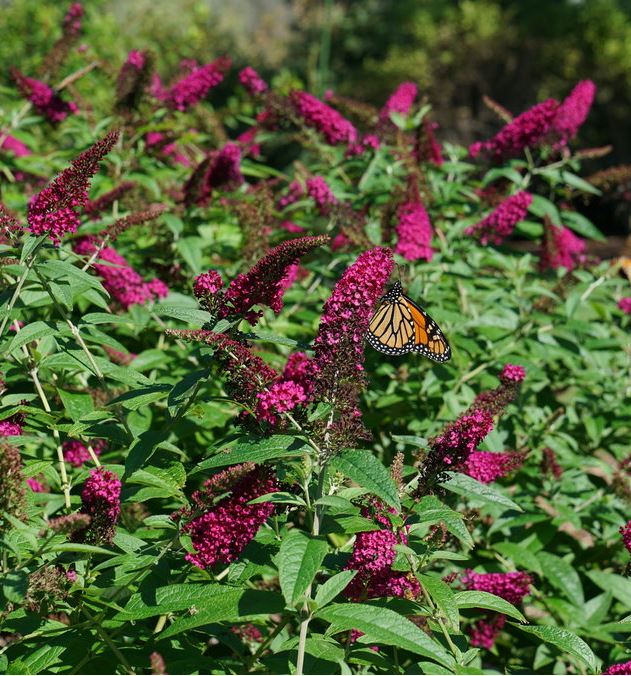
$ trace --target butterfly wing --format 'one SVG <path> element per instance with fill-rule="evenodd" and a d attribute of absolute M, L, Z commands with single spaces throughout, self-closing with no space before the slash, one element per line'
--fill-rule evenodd
<path fill-rule="evenodd" d="M 414 350 L 415 329 L 413 317 L 401 295 L 395 299 L 385 299 L 377 309 L 370 322 L 367 337 L 368 342 L 374 349 L 389 355 L 402 355 Z"/>
<path fill-rule="evenodd" d="M 432 360 L 439 362 L 443 362 L 448 361 L 451 357 L 451 349 L 443 333 L 434 320 L 419 306 L 407 296 L 402 295 L 402 300 L 411 316 L 413 321 L 414 329 L 414 341 L 409 351 L 415 351 Z"/>

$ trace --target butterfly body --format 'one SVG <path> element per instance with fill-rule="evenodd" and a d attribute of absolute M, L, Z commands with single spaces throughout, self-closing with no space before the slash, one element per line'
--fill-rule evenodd
<path fill-rule="evenodd" d="M 403 293 L 402 285 L 397 281 L 382 299 L 370 322 L 367 337 L 369 344 L 375 349 L 386 354 L 398 356 L 412 352 L 417 352 L 430 359 L 439 362 L 445 362 L 451 358 L 451 349 L 444 335 L 434 320 L 419 306 Z"/>

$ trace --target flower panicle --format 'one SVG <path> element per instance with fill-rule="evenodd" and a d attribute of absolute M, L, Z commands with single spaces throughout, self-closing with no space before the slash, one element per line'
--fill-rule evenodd
<path fill-rule="evenodd" d="M 274 504 L 270 502 L 249 504 L 251 500 L 279 489 L 279 485 L 271 469 L 264 467 L 256 467 L 240 478 L 236 484 L 231 487 L 231 494 L 210 507 L 207 511 L 185 524 L 181 529 L 190 535 L 195 552 L 187 554 L 185 558 L 200 569 L 211 568 L 218 564 L 228 564 L 236 560 L 244 549 L 255 536 L 260 528 L 274 511 Z"/>
<path fill-rule="evenodd" d="M 540 253 L 539 266 L 540 270 L 565 268 L 570 271 L 586 263 L 587 258 L 585 241 L 576 235 L 568 227 L 554 225 L 546 215 L 544 219 L 544 233 Z"/>
<path fill-rule="evenodd" d="M 299 262 L 302 257 L 329 241 L 328 235 L 303 237 L 287 240 L 272 249 L 247 272 L 239 275 L 231 282 L 224 295 L 225 300 L 231 307 L 223 312 L 243 316 L 254 325 L 262 313 L 253 311 L 254 306 L 268 306 L 277 314 L 281 311 L 284 288 L 283 283 L 290 267 Z"/>
<path fill-rule="evenodd" d="M 394 112 L 403 115 L 408 115 L 413 105 L 418 93 L 418 88 L 416 84 L 412 82 L 404 82 L 397 87 L 379 113 L 379 120 L 382 122 L 390 122 L 390 114 Z"/>
<path fill-rule="evenodd" d="M 91 199 L 87 200 L 83 206 L 83 210 L 86 215 L 93 219 L 99 218 L 101 214 L 112 206 L 114 202 L 118 201 L 125 195 L 137 186 L 136 181 L 123 181 L 113 189 L 93 200 Z"/>
<path fill-rule="evenodd" d="M 212 89 L 222 82 L 226 73 L 231 66 L 231 59 L 226 56 L 222 56 L 210 63 L 199 66 L 193 63 L 188 73 L 181 78 L 162 94 L 162 100 L 171 108 L 180 111 L 184 111 L 201 101 L 208 93 Z"/>
<path fill-rule="evenodd" d="M 487 484 L 504 477 L 520 468 L 523 464 L 525 459 L 525 454 L 518 452 L 491 452 L 475 450 L 468 457 L 465 462 L 464 467 L 465 473 L 482 483 Z"/>
<path fill-rule="evenodd" d="M 183 329 L 167 329 L 166 334 L 186 341 L 203 343 L 215 349 L 215 359 L 221 366 L 226 376 L 226 389 L 229 395 L 239 402 L 254 410 L 258 403 L 258 393 L 263 391 L 269 385 L 278 379 L 278 373 L 250 350 L 247 346 L 225 335 L 202 329 L 193 330 Z"/>
<path fill-rule="evenodd" d="M 31 233 L 37 235 L 48 234 L 54 244 L 58 246 L 65 233 L 77 231 L 79 223 L 79 217 L 75 209 L 84 205 L 88 200 L 88 190 L 92 177 L 97 173 L 100 161 L 111 151 L 118 139 L 120 133 L 116 130 L 109 133 L 75 158 L 69 167 L 61 172 L 51 183 L 29 201 L 27 220 Z"/>
<path fill-rule="evenodd" d="M 90 516 L 90 522 L 87 528 L 75 531 L 72 535 L 73 541 L 95 544 L 111 543 L 116 531 L 116 524 L 120 515 L 121 505 L 120 499 L 121 487 L 121 482 L 117 475 L 101 466 L 92 470 L 84 485 L 81 496 L 82 502 L 81 513 Z"/>
<path fill-rule="evenodd" d="M 559 139 L 558 144 L 565 145 L 577 135 L 580 128 L 587 118 L 591 109 L 596 93 L 596 86 L 592 80 L 584 80 L 577 83 L 570 94 L 562 101 L 558 108 L 552 124 L 553 132 Z"/>
<path fill-rule="evenodd" d="M 156 219 L 168 210 L 167 205 L 155 204 L 144 209 L 133 212 L 117 220 L 100 232 L 100 236 L 109 238 L 109 241 L 114 242 L 123 233 L 131 228 Z"/>
<path fill-rule="evenodd" d="M 493 137 L 487 141 L 474 143 L 469 148 L 469 154 L 473 158 L 483 155 L 495 162 L 499 162 L 520 155 L 526 148 L 535 148 L 549 137 L 559 105 L 558 101 L 551 99 L 547 99 L 517 116 L 507 124 Z"/>
<path fill-rule="evenodd" d="M 121 112 L 133 111 L 138 108 L 150 84 L 155 58 L 151 51 L 132 50 L 128 54 L 126 59 L 119 71 L 116 83 L 116 92 L 115 109 Z"/>
<path fill-rule="evenodd" d="M 239 71 L 239 81 L 241 83 L 251 96 L 258 96 L 264 93 L 268 89 L 268 85 L 254 68 L 248 66 Z"/>
<path fill-rule="evenodd" d="M 526 191 L 520 191 L 503 200 L 492 212 L 476 224 L 465 229 L 465 234 L 477 237 L 482 244 L 492 243 L 498 245 L 502 244 L 506 238 L 511 235 L 516 225 L 526 217 L 528 209 L 532 201 L 532 195 Z"/>
<path fill-rule="evenodd" d="M 30 102 L 40 115 L 47 119 L 51 124 L 55 125 L 61 122 L 69 116 L 77 112 L 77 106 L 72 102 L 68 102 L 63 99 L 57 91 L 41 80 L 25 76 L 16 67 L 10 70 L 11 76 L 22 96 Z"/>
<path fill-rule="evenodd" d="M 358 133 L 354 126 L 336 110 L 326 104 L 311 94 L 297 89 L 290 94 L 290 102 L 296 113 L 302 120 L 306 126 L 314 129 L 321 134 L 330 145 L 354 144 L 357 140 Z"/>
<path fill-rule="evenodd" d="M 402 203 L 397 210 L 397 223 L 396 227 L 397 241 L 395 252 L 410 261 L 422 260 L 431 261 L 433 256 L 433 250 L 431 246 L 433 231 L 429 215 L 419 198 Z"/>
<path fill-rule="evenodd" d="M 125 310 L 134 305 L 142 305 L 167 296 L 169 292 L 168 287 L 160 280 L 156 278 L 147 282 L 129 263 L 126 259 L 113 248 L 108 246 L 104 246 L 96 239 L 88 237 L 77 240 L 72 249 L 76 254 L 91 257 L 96 254 L 95 270 L 103 280 L 103 285 L 115 302 Z"/>
<path fill-rule="evenodd" d="M 187 204 L 196 204 L 203 205 L 207 203 L 214 190 L 231 191 L 236 189 L 245 182 L 241 170 L 241 148 L 236 143 L 226 143 L 220 150 L 209 153 L 195 168 L 184 187 L 184 199 Z"/>
<path fill-rule="evenodd" d="M 8 527 L 2 516 L 4 512 L 18 519 L 24 519 L 26 515 L 26 497 L 22 458 L 18 448 L 0 441 L 0 533 Z"/>

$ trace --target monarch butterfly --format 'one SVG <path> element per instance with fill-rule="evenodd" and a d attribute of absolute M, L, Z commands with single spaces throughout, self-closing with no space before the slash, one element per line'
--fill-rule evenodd
<path fill-rule="evenodd" d="M 381 303 L 370 321 L 367 340 L 374 349 L 389 355 L 401 355 L 411 352 L 416 352 L 437 362 L 445 362 L 451 358 L 451 349 L 441 330 L 433 319 L 420 307 L 404 294 L 401 284 L 397 281 L 383 298 Z"/>

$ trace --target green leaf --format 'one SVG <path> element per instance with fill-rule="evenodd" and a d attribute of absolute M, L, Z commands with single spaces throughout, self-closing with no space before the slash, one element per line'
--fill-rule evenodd
<path fill-rule="evenodd" d="M 558 226 L 562 225 L 558 209 L 555 204 L 546 198 L 540 195 L 532 194 L 532 202 L 528 209 L 530 213 L 532 213 L 540 217 L 548 216 L 553 224 Z"/>
<path fill-rule="evenodd" d="M 576 175 L 564 169 L 561 169 L 561 179 L 571 186 L 579 190 L 595 195 L 600 195 L 603 193 L 592 184 Z"/>
<path fill-rule="evenodd" d="M 160 316 L 166 316 L 175 318 L 197 326 L 201 326 L 206 323 L 211 321 L 212 317 L 208 312 L 192 307 L 180 307 L 160 305 L 156 305 L 153 310 Z"/>
<path fill-rule="evenodd" d="M 201 237 L 187 237 L 177 240 L 176 245 L 177 249 L 181 255 L 196 276 L 202 271 L 202 253 L 204 241 Z"/>
<path fill-rule="evenodd" d="M 47 645 L 38 649 L 31 653 L 27 653 L 21 657 L 11 662 L 6 674 L 36 674 L 49 672 L 49 667 L 58 662 L 61 654 L 66 650 L 67 646 L 61 645 Z"/>
<path fill-rule="evenodd" d="M 327 580 L 323 584 L 318 586 L 315 597 L 316 604 L 319 608 L 323 607 L 329 603 L 345 589 L 358 572 L 355 570 L 345 570 L 334 575 Z"/>
<path fill-rule="evenodd" d="M 109 402 L 108 406 L 114 406 L 118 404 L 124 408 L 130 410 L 136 410 L 141 407 L 158 400 L 165 398 L 171 389 L 171 386 L 166 384 L 155 384 L 141 389 L 128 392 L 121 395 L 113 399 Z"/>
<path fill-rule="evenodd" d="M 228 588 L 227 592 L 213 596 L 206 594 L 205 601 L 200 603 L 196 608 L 197 612 L 178 619 L 169 627 L 159 635 L 159 639 L 167 638 L 203 625 L 218 622 L 241 622 L 256 619 L 258 615 L 267 620 L 270 614 L 282 613 L 284 606 L 283 596 L 275 592 L 247 589 L 240 589 Z M 163 610 L 159 607 L 158 614 L 163 614 Z"/>
<path fill-rule="evenodd" d="M 421 583 L 440 611 L 447 621 L 448 628 L 455 632 L 459 632 L 459 618 L 458 607 L 454 593 L 450 587 L 444 581 L 438 577 L 429 575 L 421 575 L 420 578 Z"/>
<path fill-rule="evenodd" d="M 74 392 L 70 392 L 60 389 L 57 390 L 66 412 L 73 421 L 77 421 L 94 410 L 94 403 L 92 398 L 89 394 Z"/>
<path fill-rule="evenodd" d="M 93 554 L 101 554 L 112 555 L 113 551 L 97 546 L 79 543 L 62 543 L 51 546 L 48 551 L 57 552 L 71 552 Z"/>
<path fill-rule="evenodd" d="M 583 215 L 578 212 L 568 211 L 561 211 L 561 217 L 565 225 L 580 235 L 584 237 L 599 241 L 606 241 L 606 238 L 592 222 Z"/>
<path fill-rule="evenodd" d="M 401 509 L 400 501 L 396 485 L 389 472 L 384 466 L 370 451 L 357 449 L 350 449 L 335 457 L 330 462 L 330 466 L 355 482 L 360 486 L 370 491 L 389 505 L 397 510 Z"/>
<path fill-rule="evenodd" d="M 445 666 L 453 667 L 453 658 L 441 645 L 429 637 L 420 629 L 405 617 L 390 609 L 366 604 L 345 603 L 331 605 L 317 612 L 315 616 L 332 624 L 334 632 L 356 629 L 364 633 L 369 641 L 382 644 L 393 645 L 416 654 L 428 657 Z"/>
<path fill-rule="evenodd" d="M 505 542 L 501 542 L 493 544 L 493 548 L 499 552 L 503 556 L 508 557 L 517 565 L 521 567 L 534 572 L 540 575 L 543 573 L 540 563 L 535 553 L 523 546 L 515 543 Z"/>
<path fill-rule="evenodd" d="M 486 484 L 481 483 L 469 476 L 461 473 L 448 472 L 450 479 L 442 484 L 446 489 L 454 493 L 473 499 L 488 503 L 495 504 L 518 511 L 523 511 L 521 507 L 494 488 Z"/>
<path fill-rule="evenodd" d="M 520 630 L 537 637 L 546 642 L 556 646 L 565 652 L 577 658 L 587 666 L 591 673 L 597 673 L 597 668 L 596 657 L 588 645 L 580 638 L 575 634 L 567 630 L 552 626 L 546 626 L 516 625 Z"/>
<path fill-rule="evenodd" d="M 619 575 L 597 570 L 587 572 L 587 576 L 599 587 L 604 591 L 610 591 L 613 597 L 631 609 L 631 579 Z"/>
<path fill-rule="evenodd" d="M 491 610 L 507 615 L 522 622 L 526 622 L 526 620 L 521 612 L 513 605 L 502 598 L 490 593 L 482 591 L 463 591 L 455 593 L 455 602 L 459 608 L 477 608 Z"/>
<path fill-rule="evenodd" d="M 568 599 L 578 607 L 582 607 L 585 602 L 583 588 L 578 574 L 569 563 L 555 555 L 545 552 L 539 552 L 536 557 L 540 562 L 544 577 L 557 589 L 563 593 Z"/>
<path fill-rule="evenodd" d="M 26 573 L 19 571 L 14 571 L 3 574 L 2 583 L 2 594 L 7 601 L 14 603 L 20 603 L 25 597 L 28 587 L 28 576 Z"/>
<path fill-rule="evenodd" d="M 418 519 L 420 524 L 425 523 L 436 523 L 443 522 L 449 531 L 459 539 L 468 548 L 474 548 L 474 543 L 472 537 L 465 525 L 461 514 L 444 506 L 435 496 L 426 496 L 414 506 L 414 510 L 419 514 Z"/>
<path fill-rule="evenodd" d="M 277 558 L 278 564 L 280 586 L 288 606 L 295 606 L 302 598 L 317 573 L 328 550 L 326 540 L 309 536 L 298 530 L 291 530 L 283 541 Z"/>
<path fill-rule="evenodd" d="M 237 443 L 232 449 L 217 454 L 201 462 L 190 474 L 194 474 L 204 470 L 246 462 L 261 463 L 277 458 L 297 456 L 310 452 L 310 447 L 299 438 L 286 435 L 276 435 L 268 438 L 255 438 Z"/>
<path fill-rule="evenodd" d="M 11 354 L 24 345 L 32 341 L 38 340 L 46 336 L 54 335 L 56 332 L 56 328 L 54 324 L 41 321 L 37 321 L 23 327 L 13 338 L 5 352 Z"/>

